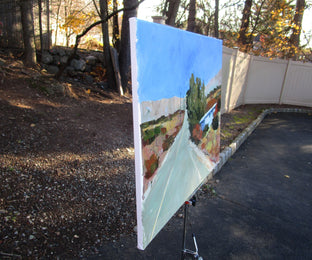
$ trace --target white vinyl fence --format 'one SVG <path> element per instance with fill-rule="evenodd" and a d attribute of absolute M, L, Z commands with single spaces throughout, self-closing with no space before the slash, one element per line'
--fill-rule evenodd
<path fill-rule="evenodd" d="M 285 104 L 312 107 L 312 64 L 278 59 L 271 60 L 263 57 L 249 55 L 238 51 L 238 49 L 231 49 L 223 46 L 223 61 L 222 84 L 222 113 L 231 111 L 234 108 L 244 104 Z"/>

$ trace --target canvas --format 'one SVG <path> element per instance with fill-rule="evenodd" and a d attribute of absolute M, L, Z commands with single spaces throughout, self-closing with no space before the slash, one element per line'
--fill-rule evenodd
<path fill-rule="evenodd" d="M 219 159 L 220 141 L 220 116 L 222 53 L 222 42 L 216 39 L 188 32 L 171 27 L 130 18 L 133 109 L 135 153 L 138 246 L 138 249 L 144 249 L 162 228 L 212 171 Z"/>

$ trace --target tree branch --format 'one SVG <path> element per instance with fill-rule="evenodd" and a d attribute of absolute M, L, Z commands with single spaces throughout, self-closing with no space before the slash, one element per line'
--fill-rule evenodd
<path fill-rule="evenodd" d="M 99 10 L 96 4 L 95 0 L 93 0 L 93 3 L 97 12 L 97 13 L 99 16 L 100 18 L 101 15 Z"/>
<path fill-rule="evenodd" d="M 260 8 L 259 6 L 259 10 L 257 10 L 257 17 L 256 15 L 255 23 L 253 27 L 252 32 L 251 31 L 249 42 L 251 42 L 252 36 L 254 33 L 258 24 L 260 16 L 263 6 L 265 2 L 265 0 L 263 0 L 261 3 Z"/>
<path fill-rule="evenodd" d="M 138 3 L 131 7 L 127 8 L 122 8 L 113 12 L 110 14 L 103 20 L 98 21 L 92 24 L 85 29 L 82 33 L 77 35 L 76 38 L 76 44 L 77 42 L 77 37 L 78 39 L 78 40 L 86 34 L 94 27 L 98 25 L 108 21 L 111 18 L 120 12 L 125 11 L 129 11 L 134 9 L 138 7 L 141 3 L 145 1 L 146 0 L 142 0 L 138 2 Z"/>

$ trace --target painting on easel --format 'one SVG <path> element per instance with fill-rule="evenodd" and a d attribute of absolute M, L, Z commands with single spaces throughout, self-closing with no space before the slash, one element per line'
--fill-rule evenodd
<path fill-rule="evenodd" d="M 143 21 L 132 18 L 130 22 L 133 107 L 135 154 L 138 239 L 138 248 L 144 250 L 162 228 L 212 171 L 219 159 L 220 141 L 220 112 L 222 65 L 222 42 L 216 39 L 184 31 L 167 26 Z"/>

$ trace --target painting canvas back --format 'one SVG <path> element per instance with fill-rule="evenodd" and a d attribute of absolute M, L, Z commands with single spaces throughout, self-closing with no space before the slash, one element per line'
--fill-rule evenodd
<path fill-rule="evenodd" d="M 138 244 L 138 248 L 143 250 L 162 228 L 212 171 L 219 159 L 220 141 L 220 116 L 222 53 L 222 42 L 216 39 L 188 32 L 171 27 L 130 18 L 133 107 L 135 155 Z"/>

